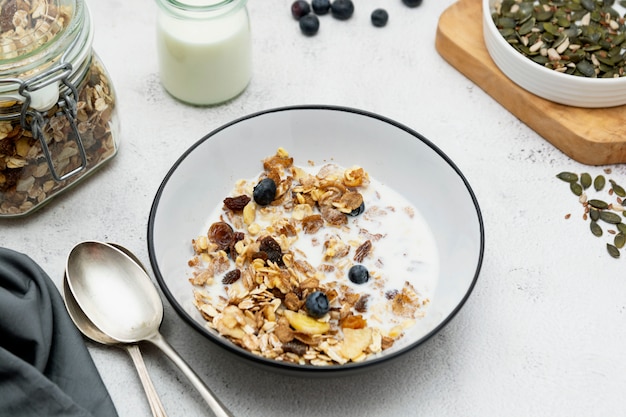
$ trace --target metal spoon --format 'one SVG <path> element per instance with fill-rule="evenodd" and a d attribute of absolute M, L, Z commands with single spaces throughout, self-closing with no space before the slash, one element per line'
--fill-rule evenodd
<path fill-rule="evenodd" d="M 126 350 L 129 354 L 137 370 L 148 400 L 152 413 L 153 417 L 166 417 L 167 415 L 153 384 L 149 375 L 141 353 L 137 344 L 123 344 L 101 332 L 85 315 L 75 300 L 73 295 L 70 290 L 67 280 L 67 276 L 64 276 L 63 283 L 63 292 L 65 304 L 70 317 L 76 326 L 83 335 L 96 342 L 107 345 L 114 345 Z"/>
<path fill-rule="evenodd" d="M 123 251 L 113 246 L 101 242 L 87 241 L 75 245 L 68 256 L 66 268 L 68 284 L 79 306 L 96 327 L 113 339 L 125 343 L 135 343 L 141 341 L 149 341 L 162 350 L 171 361 L 176 365 L 195 387 L 217 417 L 232 417 L 232 415 L 197 375 L 166 341 L 158 331 L 163 318 L 163 305 L 157 291 L 146 272 Z"/>

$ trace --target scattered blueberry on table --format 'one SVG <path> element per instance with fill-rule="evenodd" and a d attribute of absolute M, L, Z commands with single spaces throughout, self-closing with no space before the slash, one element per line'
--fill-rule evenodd
<path fill-rule="evenodd" d="M 292 3 L 291 8 L 291 13 L 295 20 L 300 20 L 304 16 L 309 14 L 311 10 L 309 3 L 305 0 L 297 0 Z"/>
<path fill-rule="evenodd" d="M 308 14 L 299 19 L 299 24 L 300 28 L 303 34 L 309 36 L 313 36 L 318 32 L 319 28 L 319 21 L 318 17 L 314 14 Z"/>
<path fill-rule="evenodd" d="M 354 10 L 354 3 L 350 0 L 334 0 L 331 4 L 331 13 L 334 18 L 341 20 L 347 20 L 353 16 Z"/>
<path fill-rule="evenodd" d="M 376 27 L 383 27 L 387 24 L 388 20 L 388 13 L 386 10 L 382 9 L 379 8 L 374 10 L 371 15 L 371 20 L 372 24 Z"/>
<path fill-rule="evenodd" d="M 330 13 L 335 18 L 343 21 L 348 20 L 354 15 L 355 7 L 353 0 L 311 0 L 310 4 L 307 0 L 295 0 L 291 6 L 291 14 L 299 23 L 300 29 L 303 34 L 307 36 L 314 36 L 319 31 L 320 23 L 318 16 L 322 16 Z M 370 19 L 373 26 L 378 27 L 383 27 L 387 25 L 389 18 L 388 12 L 382 8 L 377 8 L 371 12 Z M 404 5 L 411 8 L 419 7 L 422 3 L 422 0 L 401 0 Z"/>

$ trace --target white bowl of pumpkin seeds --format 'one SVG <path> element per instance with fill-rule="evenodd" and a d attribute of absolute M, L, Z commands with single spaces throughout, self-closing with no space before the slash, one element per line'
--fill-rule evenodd
<path fill-rule="evenodd" d="M 626 105 L 626 27 L 624 21 L 624 8 L 618 0 L 483 0 L 483 27 L 485 44 L 494 62 L 507 77 L 524 89 L 540 97 L 558 103 L 576 107 L 597 108 Z"/>

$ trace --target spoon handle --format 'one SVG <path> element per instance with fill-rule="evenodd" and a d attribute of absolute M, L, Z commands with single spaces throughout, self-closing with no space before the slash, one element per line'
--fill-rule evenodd
<path fill-rule="evenodd" d="M 128 352 L 138 372 L 139 377 L 149 402 L 153 417 L 167 417 L 167 415 L 150 377 L 146 366 L 139 348 L 136 344 L 129 344 L 124 346 Z"/>
<path fill-rule="evenodd" d="M 158 331 L 154 335 L 146 339 L 162 350 L 165 355 L 177 366 L 201 395 L 215 415 L 217 417 L 234 417 L 220 401 L 216 397 L 200 378 L 180 356 L 168 343 Z"/>

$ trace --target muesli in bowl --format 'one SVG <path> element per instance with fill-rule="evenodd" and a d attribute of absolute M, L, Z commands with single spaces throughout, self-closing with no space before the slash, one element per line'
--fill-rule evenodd
<path fill-rule="evenodd" d="M 374 368 L 404 355 L 433 336 L 455 316 L 469 296 L 480 271 L 484 247 L 482 218 L 475 196 L 461 172 L 438 147 L 414 131 L 392 120 L 360 110 L 331 106 L 296 106 L 269 110 L 246 116 L 214 130 L 187 150 L 169 170 L 154 199 L 148 223 L 148 251 L 156 280 L 173 308 L 187 324 L 214 343 L 250 363 L 300 376 L 335 376 Z"/>
<path fill-rule="evenodd" d="M 212 329 L 252 353 L 271 359 L 309 365 L 333 365 L 362 361 L 389 348 L 426 313 L 432 291 L 436 285 L 438 262 L 435 242 L 427 225 L 413 206 L 392 190 L 370 177 L 363 167 L 344 168 L 334 164 L 296 166 L 286 149 L 279 148 L 276 154 L 263 159 L 263 171 L 255 178 L 237 181 L 232 193 L 224 198 L 224 205 L 211 214 L 209 230 L 191 241 L 195 254 L 190 263 L 196 306 Z"/>

